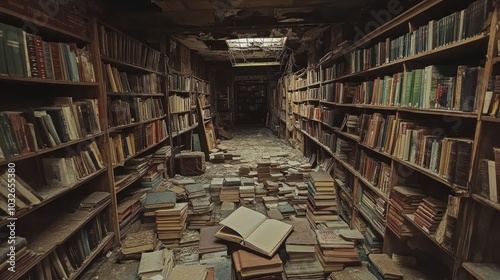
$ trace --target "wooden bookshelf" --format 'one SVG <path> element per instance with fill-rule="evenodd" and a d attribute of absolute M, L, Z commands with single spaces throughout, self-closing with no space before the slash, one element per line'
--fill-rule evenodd
<path fill-rule="evenodd" d="M 385 234 L 388 229 L 381 231 L 373 223 L 370 216 L 359 208 L 361 188 L 373 191 L 376 197 L 386 202 L 384 223 L 386 224 L 393 187 L 418 182 L 426 194 L 446 202 L 447 196 L 461 197 L 456 228 L 456 246 L 451 252 L 432 235 L 428 234 L 415 222 L 413 214 L 402 215 L 407 225 L 413 230 L 436 245 L 444 254 L 440 263 L 448 273 L 445 277 L 454 279 L 463 275 L 459 268 L 462 262 L 475 260 L 476 255 L 484 256 L 481 262 L 494 264 L 498 260 L 496 252 L 479 253 L 486 248 L 500 246 L 499 242 L 486 245 L 488 231 L 500 232 L 500 226 L 481 226 L 479 219 L 484 216 L 492 219 L 500 217 L 499 213 L 491 214 L 486 209 L 500 212 L 500 206 L 477 193 L 480 183 L 477 175 L 479 171 L 479 159 L 493 159 L 492 147 L 498 147 L 498 119 L 481 114 L 489 75 L 500 75 L 494 65 L 499 61 L 497 45 L 499 37 L 497 30 L 499 8 L 494 6 L 488 19 L 489 27 L 465 38 L 431 48 L 424 44 L 425 50 L 389 56 L 379 61 L 358 61 L 356 55 L 363 57 L 363 52 L 379 44 L 402 38 L 432 20 L 438 20 L 467 8 L 472 1 L 458 5 L 450 0 L 421 2 L 346 48 L 333 51 L 329 58 L 315 66 L 286 76 L 282 87 L 287 97 L 287 111 L 293 118 L 289 142 L 302 144 L 304 156 L 316 154 L 319 161 L 330 158 L 354 176 L 354 188 L 351 202 L 350 192 L 343 186 L 337 189 L 347 194 L 347 199 L 337 195 L 337 199 L 354 204 L 352 217 L 361 215 L 384 240 L 383 252 L 388 254 L 405 252 L 405 243 L 413 237 L 399 239 L 396 234 Z M 465 170 L 468 179 L 466 185 L 459 185 L 450 178 L 430 170 L 428 166 L 417 161 L 403 160 L 395 153 L 395 139 L 388 151 L 372 147 L 381 147 L 376 144 L 365 144 L 366 139 L 339 129 L 343 119 L 347 114 L 358 117 L 355 125 L 357 129 L 369 131 L 369 127 L 361 128 L 361 116 L 370 115 L 368 121 L 376 114 L 380 114 L 386 127 L 389 114 L 396 127 L 395 135 L 400 136 L 399 121 L 437 121 L 434 128 L 440 125 L 453 126 L 445 120 L 455 120 L 461 124 L 453 128 L 456 134 L 443 134 L 440 139 L 444 136 L 471 139 L 469 168 Z M 387 78 L 392 79 L 400 73 L 406 74 L 433 65 L 443 64 L 482 66 L 485 73 L 478 77 L 475 102 L 476 106 L 473 112 L 445 109 L 435 109 L 425 104 L 424 100 L 417 101 L 419 106 L 400 106 L 388 95 L 374 99 L 370 95 L 357 99 L 350 96 L 352 102 L 336 90 L 338 86 L 345 88 L 353 84 L 357 86 L 354 95 L 365 89 L 368 93 L 372 89 L 359 87 Z M 381 189 L 360 174 L 366 172 L 337 157 L 337 139 L 346 140 L 353 149 L 351 157 L 358 157 L 362 151 L 372 161 L 390 168 L 389 195 L 385 194 Z M 334 115 L 332 124 L 322 121 L 324 108 Z M 303 98 L 317 93 L 318 86 L 320 98 Z M 435 249 L 426 246 L 422 250 L 431 252 Z M 480 243 L 477 250 L 472 248 L 476 243 Z M 349 159 L 359 165 L 358 159 Z M 407 170 L 411 175 L 403 175 Z M 486 211 L 489 215 L 481 214 Z"/>

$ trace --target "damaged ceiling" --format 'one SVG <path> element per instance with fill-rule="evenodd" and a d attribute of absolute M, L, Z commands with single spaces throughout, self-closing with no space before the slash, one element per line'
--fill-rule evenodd
<path fill-rule="evenodd" d="M 389 1 L 365 0 L 218 0 L 109 0 L 118 4 L 120 8 L 114 6 L 109 18 L 117 25 L 132 33 L 141 34 L 147 33 L 149 37 L 155 37 L 159 34 L 166 34 L 174 36 L 182 43 L 208 60 L 223 61 L 229 61 L 229 56 L 225 39 L 267 37 L 287 37 L 286 46 L 297 54 L 306 51 L 311 41 L 320 37 L 322 33 L 330 24 L 341 23 L 353 25 L 365 22 L 370 15 L 370 11 L 384 9 Z M 252 59 L 265 57 L 265 52 L 255 51 L 250 54 L 245 54 L 245 58 Z M 132 8 L 135 12 L 129 13 Z"/>

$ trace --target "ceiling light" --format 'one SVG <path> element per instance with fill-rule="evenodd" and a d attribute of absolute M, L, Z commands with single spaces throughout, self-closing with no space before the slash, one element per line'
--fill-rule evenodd
<path fill-rule="evenodd" d="M 233 67 L 250 67 L 267 66 L 279 66 L 282 64 L 279 62 L 275 61 L 273 62 L 253 62 L 239 63 L 235 63 L 234 62 Z"/>
<path fill-rule="evenodd" d="M 240 51 L 263 50 L 282 50 L 286 42 L 287 37 L 276 37 L 274 38 L 250 38 L 230 39 L 226 40 L 226 42 L 230 51 Z"/>

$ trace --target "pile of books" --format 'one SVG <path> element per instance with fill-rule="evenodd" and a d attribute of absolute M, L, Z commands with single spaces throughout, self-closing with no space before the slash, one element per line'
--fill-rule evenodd
<path fill-rule="evenodd" d="M 26 263 L 31 263 L 37 259 L 40 256 L 27 248 L 27 242 L 26 238 L 18 236 L 14 236 L 14 238 L 8 240 L 14 240 L 15 246 L 16 269 L 23 269 L 26 265 Z M 0 273 L 1 279 L 10 279 L 15 273 L 9 270 L 8 259 L 7 253 L 11 251 L 10 250 L 12 245 L 5 239 L 0 246 L 0 251 L 2 252 L 2 256 L 0 260 L 2 262 L 2 266 L 0 268 Z M 50 265 L 50 262 L 41 261 L 36 267 L 36 272 L 43 278 L 43 266 Z M 61 250 L 65 256 L 66 254 L 66 250 Z M 51 267 L 47 267 L 50 272 Z M 57 257 L 57 254 L 54 255 Z"/>
<path fill-rule="evenodd" d="M 195 198 L 204 197 L 205 195 L 205 191 L 202 184 L 189 184 L 184 186 L 186 190 L 187 196 L 188 194 L 188 199 L 191 200 Z"/>
<path fill-rule="evenodd" d="M 316 253 L 324 271 L 329 273 L 332 272 L 342 270 L 346 264 L 355 264 L 359 263 L 359 254 L 353 241 L 349 241 L 339 236 L 335 230 L 316 230 L 317 239 L 319 244 L 316 248 Z"/>
<path fill-rule="evenodd" d="M 307 203 L 307 210 L 306 215 L 312 227 L 315 228 L 317 223 L 328 221 L 338 220 L 336 200 L 336 197 L 333 178 L 325 172 L 310 172 L 310 180 L 308 183 L 308 187 L 309 195 Z"/>
<path fill-rule="evenodd" d="M 135 157 L 137 158 L 129 159 L 125 164 L 124 169 L 132 174 L 141 176 L 145 174 L 148 171 L 150 163 L 150 157 Z"/>
<path fill-rule="evenodd" d="M 328 280 L 342 280 L 349 279 L 370 280 L 375 280 L 379 279 L 374 276 L 368 269 L 366 264 L 361 265 L 363 266 L 350 267 L 346 267 L 343 271 L 333 272 L 329 275 Z"/>
<path fill-rule="evenodd" d="M 158 251 L 142 253 L 139 265 L 138 272 L 139 279 L 143 280 L 160 278 L 161 279 L 168 279 L 174 265 L 173 254 L 171 250 L 164 249 Z"/>
<path fill-rule="evenodd" d="M 377 279 L 403 279 L 403 274 L 396 263 L 389 256 L 385 254 L 370 254 L 368 257 L 369 261 L 368 265 L 368 269 L 375 275 Z"/>
<path fill-rule="evenodd" d="M 286 277 L 287 280 L 299 280 L 303 279 L 312 280 L 324 280 L 324 276 L 323 269 L 319 262 L 316 260 L 312 260 L 310 261 L 306 261 L 295 263 L 287 262 L 284 266 Z"/>
<path fill-rule="evenodd" d="M 296 215 L 295 209 L 290 203 L 286 202 L 284 203 L 279 203 L 277 208 L 279 212 L 280 212 L 284 219 L 288 219 L 290 216 L 295 215 Z"/>
<path fill-rule="evenodd" d="M 387 225 L 398 237 L 409 236 L 413 236 L 413 232 L 407 223 L 408 223 L 403 215 L 408 214 L 413 214 L 416 210 L 419 205 L 426 196 L 419 189 L 403 186 L 394 186 L 390 200 L 390 205 L 388 214 L 387 219 Z"/>
<path fill-rule="evenodd" d="M 200 230 L 200 237 L 198 245 L 200 259 L 206 262 L 221 262 L 226 258 L 222 257 L 227 255 L 227 245 L 221 240 L 215 237 L 214 236 L 216 232 L 220 230 L 221 226 L 213 226 L 209 227 L 202 227 Z"/>
<path fill-rule="evenodd" d="M 255 186 L 253 185 L 245 185 L 239 187 L 240 202 L 244 205 L 244 201 L 253 201 L 255 198 Z"/>
<path fill-rule="evenodd" d="M 214 204 L 210 200 L 209 196 L 204 196 L 196 198 L 189 200 L 188 216 L 187 220 L 189 229 L 199 229 L 205 226 L 209 226 L 214 224 L 214 220 L 212 216 L 212 212 L 214 208 Z"/>
<path fill-rule="evenodd" d="M 362 211 L 364 215 L 372 221 L 378 232 L 384 232 L 385 228 L 386 218 L 386 206 L 387 202 L 377 195 L 376 193 L 369 189 L 363 189 L 361 203 L 360 207 L 360 211 Z"/>
<path fill-rule="evenodd" d="M 141 203 L 139 199 L 135 197 L 126 197 L 123 201 L 119 203 L 117 209 L 118 219 L 120 230 L 121 240 L 126 235 L 131 228 L 133 223 L 138 220 L 142 211 Z"/>
<path fill-rule="evenodd" d="M 121 252 L 125 258 L 139 258 L 143 252 L 149 252 L 154 250 L 156 246 L 157 242 L 157 238 L 156 233 L 152 230 L 143 230 L 145 231 L 140 231 L 132 233 L 127 234 L 127 235 L 122 243 Z"/>
<path fill-rule="evenodd" d="M 255 279 L 263 277 L 277 277 L 275 278 L 268 278 L 271 279 L 281 279 L 281 275 L 283 272 L 283 267 L 282 262 L 278 254 L 274 255 L 271 259 L 260 256 L 249 252 L 245 250 L 238 250 L 232 253 L 232 257 L 235 268 L 237 275 L 237 279 Z"/>
<path fill-rule="evenodd" d="M 363 244 L 363 250 L 364 248 L 366 254 L 377 253 L 382 253 L 383 242 L 383 238 L 379 237 L 378 233 L 369 226 L 365 228 L 367 229 L 364 233 L 365 241 Z"/>
<path fill-rule="evenodd" d="M 159 170 L 158 169 L 158 164 L 155 164 L 151 163 L 148 170 L 146 171 L 145 175 L 141 177 L 140 183 L 141 187 L 155 189 L 163 183 L 165 178 L 164 173 Z"/>
<path fill-rule="evenodd" d="M 271 180 L 272 179 L 271 174 L 271 162 L 269 161 L 258 161 L 257 164 L 257 173 L 258 183 L 263 182 L 267 180 Z"/>
<path fill-rule="evenodd" d="M 221 189 L 224 183 L 224 178 L 213 178 L 210 184 L 209 190 L 210 192 L 211 200 L 216 203 L 220 202 L 220 197 Z"/>
<path fill-rule="evenodd" d="M 186 228 L 187 213 L 188 207 L 188 203 L 177 203 L 171 208 L 166 208 L 160 209 L 155 211 L 158 237 L 166 247 L 169 246 L 174 246 L 178 245 L 183 232 Z"/>
<path fill-rule="evenodd" d="M 242 177 L 246 177 L 249 176 L 251 170 L 250 166 L 246 165 L 241 165 L 243 166 L 240 166 L 238 175 Z"/>
<path fill-rule="evenodd" d="M 415 213 L 414 219 L 415 223 L 419 225 L 423 230 L 429 234 L 433 234 L 437 229 L 446 211 L 447 203 L 431 197 L 429 197 L 422 200 Z"/>
<path fill-rule="evenodd" d="M 267 181 L 264 181 L 264 185 L 267 191 L 267 195 L 270 196 L 274 196 L 279 194 L 279 189 L 282 183 L 269 180 L 265 180 Z"/>
<path fill-rule="evenodd" d="M 241 180 L 238 178 L 225 178 L 224 180 L 224 184 L 221 189 L 220 196 L 220 200 L 223 202 L 239 202 L 240 200 L 239 188 L 241 185 Z"/>
<path fill-rule="evenodd" d="M 285 247 L 288 258 L 288 262 L 292 264 L 305 262 L 306 261 L 316 261 L 316 253 L 315 248 L 317 244 L 316 236 L 314 232 L 309 226 L 308 222 L 304 218 L 299 220 L 291 221 L 286 221 L 286 223 L 290 224 L 295 228 L 291 234 L 287 239 L 285 243 Z"/>

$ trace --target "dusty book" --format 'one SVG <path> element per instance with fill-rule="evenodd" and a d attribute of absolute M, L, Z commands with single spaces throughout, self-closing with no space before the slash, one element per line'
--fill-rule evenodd
<path fill-rule="evenodd" d="M 266 216 L 256 211 L 254 211 L 244 207 L 240 207 L 228 216 L 228 217 L 219 223 L 224 226 L 214 235 L 217 237 L 228 241 L 240 243 L 243 246 L 268 256 L 273 256 L 279 247 L 293 230 L 293 226 L 273 219 L 267 219 Z"/>

